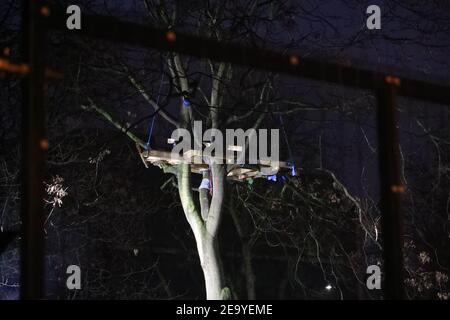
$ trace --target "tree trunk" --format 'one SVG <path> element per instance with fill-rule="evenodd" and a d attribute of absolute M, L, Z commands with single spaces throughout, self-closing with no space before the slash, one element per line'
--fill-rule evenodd
<path fill-rule="evenodd" d="M 249 241 L 245 240 L 244 241 L 242 245 L 242 250 L 244 263 L 244 267 L 246 278 L 246 282 L 247 296 L 248 300 L 254 300 L 256 299 L 255 290 L 255 276 L 253 271 L 252 258 L 251 247 L 249 243 Z"/>
<path fill-rule="evenodd" d="M 217 166 L 213 166 L 215 188 L 211 205 L 208 211 L 208 217 L 202 217 L 198 211 L 193 200 L 191 185 L 191 179 L 190 166 L 187 164 L 180 164 L 178 168 L 178 182 L 179 194 L 185 215 L 190 226 L 193 231 L 202 268 L 205 280 L 206 294 L 208 300 L 218 300 L 229 299 L 230 295 L 229 289 L 224 286 L 224 280 L 223 271 L 217 239 L 217 234 L 221 219 L 223 202 L 224 186 L 224 168 Z"/>
<path fill-rule="evenodd" d="M 222 292 L 224 288 L 223 283 L 224 279 L 222 265 L 219 252 L 218 243 L 216 239 L 206 233 L 202 239 L 203 245 L 203 250 L 201 260 L 201 264 L 204 276 L 205 282 L 206 292 L 206 296 L 208 300 L 220 300 L 224 299 Z"/>
<path fill-rule="evenodd" d="M 249 221 L 244 216 L 240 215 L 236 212 L 234 202 L 235 196 L 231 193 L 230 200 L 230 206 L 229 206 L 232 218 L 238 234 L 242 243 L 242 247 L 243 265 L 245 275 L 247 295 L 247 300 L 256 300 L 255 289 L 255 275 L 253 269 L 252 259 L 251 244 L 251 235 L 248 230 Z"/>

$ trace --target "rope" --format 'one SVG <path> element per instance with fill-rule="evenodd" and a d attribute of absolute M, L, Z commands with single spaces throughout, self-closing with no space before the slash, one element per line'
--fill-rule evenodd
<path fill-rule="evenodd" d="M 149 128 L 149 132 L 147 141 L 145 145 L 145 149 L 147 150 L 151 150 L 150 144 L 151 138 L 153 131 L 155 120 L 157 113 L 155 113 L 153 117 L 152 115 L 152 120 L 150 125 Z M 156 103 L 158 107 L 159 105 L 159 104 L 161 92 L 163 81 L 164 73 L 162 73 L 161 78 L 160 84 L 159 88 Z"/>
<path fill-rule="evenodd" d="M 293 176 L 297 176 L 297 170 L 295 165 L 291 147 L 290 148 L 289 140 L 286 133 L 283 120 L 282 115 L 279 115 L 279 119 L 283 133 L 287 147 L 289 155 L 289 161 L 290 161 L 292 165 L 292 169 L 291 174 Z"/>

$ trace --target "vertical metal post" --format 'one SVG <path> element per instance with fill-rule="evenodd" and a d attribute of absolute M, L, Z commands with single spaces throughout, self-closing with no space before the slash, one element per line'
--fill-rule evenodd
<path fill-rule="evenodd" d="M 41 299 L 43 294 L 44 248 L 43 223 L 43 182 L 44 154 L 49 145 L 44 135 L 45 119 L 43 100 L 44 94 L 44 72 L 43 49 L 44 34 L 39 22 L 39 16 L 41 9 L 38 0 L 23 0 L 22 5 L 23 14 L 22 18 L 24 38 L 23 37 L 24 60 L 29 68 L 23 82 L 22 131 L 22 168 L 21 213 L 22 224 L 21 235 L 21 299 Z"/>
<path fill-rule="evenodd" d="M 404 298 L 403 272 L 403 258 L 402 251 L 403 247 L 402 232 L 401 197 L 404 192 L 404 188 L 401 183 L 400 168 L 399 138 L 398 133 L 395 102 L 396 98 L 396 88 L 400 80 L 397 78 L 388 77 L 387 79 L 392 81 L 388 81 L 377 91 L 378 111 L 377 117 L 378 125 L 379 159 L 381 198 L 382 226 L 384 261 L 384 298 L 390 300 Z"/>

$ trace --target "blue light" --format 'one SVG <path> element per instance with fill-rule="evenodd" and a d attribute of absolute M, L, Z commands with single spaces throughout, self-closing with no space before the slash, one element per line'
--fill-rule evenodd
<path fill-rule="evenodd" d="M 291 176 L 292 175 L 293 176 L 297 176 L 297 170 L 295 166 L 292 166 Z"/>

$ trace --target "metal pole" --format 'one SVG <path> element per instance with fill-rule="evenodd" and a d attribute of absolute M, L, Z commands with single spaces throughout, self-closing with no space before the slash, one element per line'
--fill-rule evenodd
<path fill-rule="evenodd" d="M 41 299 L 43 294 L 44 248 L 43 223 L 43 182 L 44 154 L 49 145 L 44 134 L 45 118 L 43 101 L 44 91 L 44 80 L 43 47 L 44 35 L 39 23 L 39 14 L 45 13 L 39 5 L 39 1 L 31 0 L 22 1 L 23 9 L 23 37 L 24 60 L 29 69 L 23 81 L 22 136 L 22 173 L 21 208 L 22 227 L 21 232 L 21 299 Z"/>
<path fill-rule="evenodd" d="M 378 126 L 379 152 L 379 160 L 381 196 L 382 227 L 384 260 L 384 298 L 390 300 L 404 299 L 403 272 L 403 259 L 402 250 L 403 246 L 402 233 L 401 196 L 404 191 L 401 181 L 400 174 L 400 162 L 398 128 L 397 127 L 395 102 L 397 86 L 400 86 L 400 79 L 393 77 L 387 77 L 385 85 L 379 88 L 377 96 L 378 106 L 378 112 L 377 116 Z"/>

